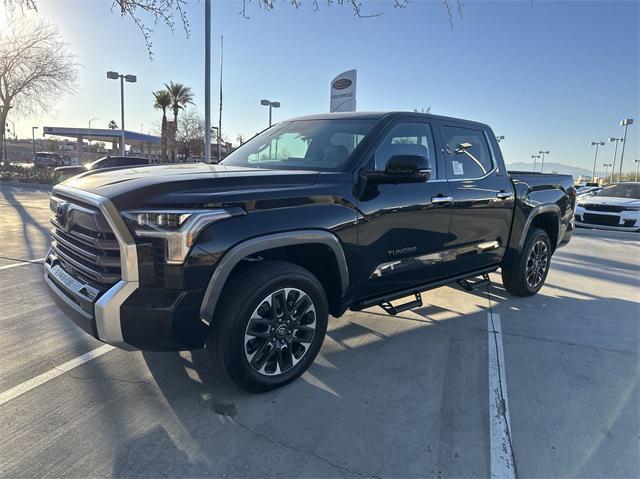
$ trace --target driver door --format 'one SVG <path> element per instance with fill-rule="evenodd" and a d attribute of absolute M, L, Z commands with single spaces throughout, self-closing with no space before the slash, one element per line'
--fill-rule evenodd
<path fill-rule="evenodd" d="M 415 287 L 445 276 L 441 254 L 448 237 L 452 208 L 452 195 L 442 167 L 438 165 L 440 145 L 430 122 L 413 118 L 393 124 L 376 148 L 367 168 L 383 172 L 389 159 L 396 155 L 423 155 L 427 157 L 431 173 L 430 178 L 427 182 L 390 184 L 366 182 L 359 197 L 358 205 L 363 217 L 358 226 L 358 248 L 361 267 L 358 268 L 359 280 L 354 289 L 354 295 L 358 300 Z"/>

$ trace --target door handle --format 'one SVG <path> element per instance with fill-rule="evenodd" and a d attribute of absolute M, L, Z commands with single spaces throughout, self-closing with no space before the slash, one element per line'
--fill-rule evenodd
<path fill-rule="evenodd" d="M 451 196 L 436 196 L 431 198 L 431 200 L 432 204 L 437 205 L 441 205 L 449 203 L 453 203 L 453 197 Z"/>
<path fill-rule="evenodd" d="M 509 199 L 512 197 L 512 193 L 503 191 L 496 193 L 496 198 L 503 200 Z"/>

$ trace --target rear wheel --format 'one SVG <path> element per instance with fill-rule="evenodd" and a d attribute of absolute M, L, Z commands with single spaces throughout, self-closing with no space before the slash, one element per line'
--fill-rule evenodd
<path fill-rule="evenodd" d="M 545 281 L 549 270 L 551 255 L 551 249 L 549 237 L 544 230 L 537 228 L 532 228 L 529 232 L 523 248 L 520 254 L 509 261 L 502 266 L 502 274 L 503 284 L 506 290 L 511 293 L 518 296 L 530 296 L 536 294 L 542 287 Z"/>
<path fill-rule="evenodd" d="M 247 267 L 232 276 L 225 287 L 211 325 L 207 343 L 209 354 L 227 378 L 243 389 L 253 392 L 267 391 L 291 382 L 298 377 L 311 365 L 319 351 L 325 336 L 328 317 L 328 308 L 324 289 L 316 277 L 308 271 L 294 264 L 282 261 L 264 261 Z"/>

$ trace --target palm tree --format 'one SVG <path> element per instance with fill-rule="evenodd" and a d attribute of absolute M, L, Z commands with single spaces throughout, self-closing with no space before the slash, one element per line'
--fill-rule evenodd
<path fill-rule="evenodd" d="M 177 118 L 181 109 L 184 109 L 187 104 L 193 104 L 193 94 L 191 88 L 180 83 L 169 82 L 167 85 L 165 82 L 165 90 L 169 93 L 171 100 L 171 104 L 170 106 L 173 113 L 174 121 L 173 127 L 174 129 L 174 134 L 177 129 Z M 173 157 L 175 160 L 175 147 L 173 150 Z"/>
<path fill-rule="evenodd" d="M 167 156 L 167 119 L 166 115 L 167 109 L 171 106 L 172 102 L 171 95 L 168 90 L 160 90 L 153 92 L 154 100 L 154 108 L 162 110 L 163 116 L 162 115 L 161 138 L 162 160 L 166 162 Z"/>

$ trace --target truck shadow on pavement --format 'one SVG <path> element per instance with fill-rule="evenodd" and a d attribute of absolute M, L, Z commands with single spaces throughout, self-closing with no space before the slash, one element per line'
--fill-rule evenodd
<path fill-rule="evenodd" d="M 488 463 L 485 452 L 488 425 L 485 412 L 488 408 L 486 357 L 486 337 L 481 325 L 486 323 L 486 311 L 480 310 L 466 317 L 455 334 L 429 319 L 426 307 L 423 319 L 417 315 L 409 321 L 366 313 L 352 314 L 333 321 L 321 354 L 308 372 L 295 382 L 280 389 L 259 395 L 248 394 L 227 383 L 210 361 L 206 350 L 189 353 L 142 353 L 156 384 L 171 410 L 174 420 L 159 419 L 151 430 L 119 448 L 114 471 L 115 476 L 163 475 L 170 468 L 178 474 L 191 475 L 283 477 L 392 476 L 487 475 Z M 144 452 L 157 440 L 165 444 L 156 458 L 131 453 L 132 448 Z M 180 439 L 170 445 L 166 435 L 178 428 Z M 463 420 L 458 414 L 470 406 Z"/>
<path fill-rule="evenodd" d="M 374 311 L 351 313 L 340 319 L 333 319 L 320 357 L 304 376 L 284 388 L 258 395 L 247 394 L 226 382 L 210 361 L 206 350 L 187 353 L 143 353 L 143 358 L 168 409 L 146 432 L 119 445 L 113 472 L 118 477 L 173 475 L 200 476 L 331 477 L 359 475 L 369 477 L 401 477 L 489 476 L 489 438 L 487 352 L 487 312 L 502 314 L 507 370 L 512 381 L 522 380 L 522 374 L 512 370 L 510 341 L 528 341 L 536 347 L 566 348 L 571 346 L 620 353 L 637 362 L 638 338 L 603 337 L 592 339 L 583 332 L 600 327 L 602 309 L 622 312 L 616 319 L 626 331 L 638 307 L 633 301 L 595 296 L 554 286 L 554 295 L 540 294 L 531 298 L 512 298 L 496 283 L 490 289 L 491 304 L 485 291 L 460 296 L 459 300 L 478 305 L 473 312 L 461 315 L 441 307 L 427 306 L 394 318 Z M 566 445 L 555 445 L 561 454 L 564 447 L 575 473 L 605 446 L 600 429 L 612 428 L 618 415 L 627 412 L 638 396 L 637 378 L 631 381 L 614 383 L 625 403 L 602 408 L 593 420 L 593 435 L 579 439 L 589 447 L 578 453 Z M 593 416 L 594 397 L 613 384 L 602 380 L 608 368 L 594 360 L 588 377 L 576 386 L 579 398 L 565 405 L 548 405 L 555 410 L 573 407 L 569 412 Z M 510 405 L 524 415 L 530 404 L 515 402 Z M 535 435 L 537 431 L 516 431 L 516 438 Z M 571 332 L 584 331 L 571 339 Z M 509 388 L 521 386 L 511 381 Z"/>

